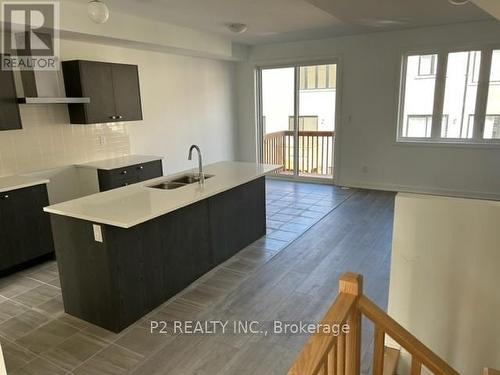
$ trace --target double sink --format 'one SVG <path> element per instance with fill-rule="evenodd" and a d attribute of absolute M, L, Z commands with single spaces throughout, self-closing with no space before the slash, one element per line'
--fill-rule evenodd
<path fill-rule="evenodd" d="M 187 174 L 180 177 L 170 180 L 165 181 L 159 184 L 153 185 L 147 187 L 166 190 L 171 190 L 175 189 L 195 183 L 200 183 L 200 178 L 198 174 Z M 213 175 L 208 175 L 204 175 L 205 180 L 209 178 L 213 177 Z"/>

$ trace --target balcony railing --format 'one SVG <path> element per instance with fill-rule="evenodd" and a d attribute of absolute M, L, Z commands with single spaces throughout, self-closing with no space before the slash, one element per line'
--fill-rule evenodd
<path fill-rule="evenodd" d="M 334 131 L 299 131 L 298 138 L 298 172 L 303 175 L 322 176 L 333 176 L 333 161 Z M 290 130 L 266 134 L 264 137 L 263 152 L 264 163 L 283 165 L 283 170 L 279 173 L 291 174 L 294 170 L 294 132 Z"/>

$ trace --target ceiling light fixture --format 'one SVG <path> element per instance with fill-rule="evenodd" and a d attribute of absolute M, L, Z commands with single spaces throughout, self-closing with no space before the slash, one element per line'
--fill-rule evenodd
<path fill-rule="evenodd" d="M 448 1 L 451 5 L 458 6 L 464 5 L 470 2 L 470 0 L 448 0 Z"/>
<path fill-rule="evenodd" d="M 88 3 L 88 14 L 90 19 L 94 22 L 100 24 L 102 24 L 108 21 L 109 17 L 109 10 L 106 4 L 99 0 L 93 0 Z"/>
<path fill-rule="evenodd" d="M 237 34 L 241 34 L 247 31 L 248 30 L 248 26 L 246 24 L 240 23 L 231 23 L 226 25 L 227 29 L 233 33 Z"/>

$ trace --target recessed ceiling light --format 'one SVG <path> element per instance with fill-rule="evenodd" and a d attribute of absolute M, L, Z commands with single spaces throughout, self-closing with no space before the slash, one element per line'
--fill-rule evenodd
<path fill-rule="evenodd" d="M 470 0 L 448 0 L 448 1 L 451 5 L 458 6 L 464 5 L 470 2 Z"/>
<path fill-rule="evenodd" d="M 246 24 L 240 23 L 231 23 L 226 25 L 227 29 L 232 32 L 236 34 L 241 34 L 247 31 L 248 30 L 248 26 Z"/>

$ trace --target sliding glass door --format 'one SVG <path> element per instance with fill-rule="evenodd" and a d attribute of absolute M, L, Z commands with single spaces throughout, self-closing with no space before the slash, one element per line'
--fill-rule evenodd
<path fill-rule="evenodd" d="M 265 163 L 278 164 L 284 166 L 278 174 L 290 177 L 333 179 L 334 167 L 334 143 L 336 112 L 337 88 L 337 63 L 330 64 L 300 65 L 264 68 L 259 69 L 260 95 L 260 128 L 262 136 L 261 149 L 261 160 Z"/>

